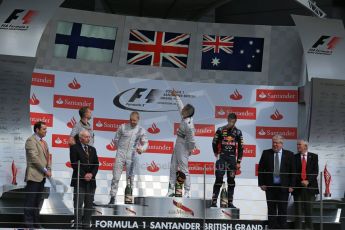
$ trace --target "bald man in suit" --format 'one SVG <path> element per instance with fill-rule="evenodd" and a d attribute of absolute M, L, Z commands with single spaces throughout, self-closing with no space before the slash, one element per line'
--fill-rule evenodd
<path fill-rule="evenodd" d="M 27 165 L 26 169 L 25 178 L 26 185 L 25 189 L 26 195 L 24 207 L 24 221 L 27 228 L 41 228 L 39 218 L 40 207 L 42 203 L 43 199 L 44 185 L 47 177 L 51 177 L 51 163 L 49 159 L 49 151 L 47 143 L 42 139 L 46 136 L 47 130 L 47 125 L 43 122 L 40 121 L 34 124 L 34 134 L 27 139 L 25 145 Z"/>
<path fill-rule="evenodd" d="M 318 183 L 317 179 L 319 171 L 318 160 L 318 155 L 314 153 L 308 151 L 308 142 L 304 140 L 297 140 L 297 150 L 298 152 L 295 156 L 297 177 L 296 175 L 296 187 L 293 193 L 294 198 L 295 216 L 295 229 L 303 229 L 302 222 L 303 215 L 305 220 L 305 224 L 304 229 L 313 229 L 312 218 L 312 206 L 316 195 L 319 194 Z"/>

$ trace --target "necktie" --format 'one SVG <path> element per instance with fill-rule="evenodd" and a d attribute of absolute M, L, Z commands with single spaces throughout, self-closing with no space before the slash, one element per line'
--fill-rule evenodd
<path fill-rule="evenodd" d="M 88 157 L 89 154 L 88 149 L 88 148 L 85 144 L 84 149 L 84 150 Z"/>
<path fill-rule="evenodd" d="M 85 154 L 86 153 L 87 159 L 88 165 L 89 163 L 89 156 L 88 147 L 86 144 L 84 147 Z"/>
<path fill-rule="evenodd" d="M 275 154 L 274 169 L 274 175 L 275 177 L 279 177 L 280 171 L 280 163 L 279 156 L 278 152 L 276 153 Z"/>
<path fill-rule="evenodd" d="M 302 163 L 301 178 L 302 180 L 306 180 L 307 178 L 306 169 L 307 163 L 305 158 L 305 154 L 303 154 L 302 157 Z"/>
<path fill-rule="evenodd" d="M 275 155 L 274 164 L 273 181 L 274 184 L 279 184 L 281 183 L 280 178 L 280 164 L 279 153 L 278 152 L 274 153 Z"/>
<path fill-rule="evenodd" d="M 42 148 L 48 164 L 49 161 L 49 155 L 47 146 L 44 140 L 42 139 L 40 139 L 40 143 Z"/>

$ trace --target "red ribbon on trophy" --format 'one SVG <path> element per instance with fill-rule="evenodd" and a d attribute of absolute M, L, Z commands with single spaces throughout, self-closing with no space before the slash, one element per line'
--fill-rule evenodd
<path fill-rule="evenodd" d="M 324 196 L 327 197 L 331 197 L 330 189 L 331 175 L 327 169 L 327 164 L 326 164 L 324 169 L 324 173 L 325 187 L 325 191 Z"/>
<path fill-rule="evenodd" d="M 12 170 L 12 185 L 17 185 L 17 180 L 16 182 L 17 174 L 18 170 L 15 164 L 14 160 L 13 159 L 11 168 Z"/>

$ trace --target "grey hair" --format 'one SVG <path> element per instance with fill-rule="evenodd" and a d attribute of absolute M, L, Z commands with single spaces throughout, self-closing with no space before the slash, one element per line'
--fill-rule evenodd
<path fill-rule="evenodd" d="M 309 142 L 308 141 L 303 139 L 300 139 L 296 142 L 302 142 L 308 147 L 309 146 Z"/>
<path fill-rule="evenodd" d="M 90 134 L 88 130 L 84 129 L 80 131 L 78 135 L 80 139 L 84 134 Z"/>
<path fill-rule="evenodd" d="M 284 141 L 284 137 L 282 135 L 276 134 L 278 135 L 274 135 L 272 138 L 272 140 L 276 139 L 274 140 L 279 140 L 283 145 Z"/>

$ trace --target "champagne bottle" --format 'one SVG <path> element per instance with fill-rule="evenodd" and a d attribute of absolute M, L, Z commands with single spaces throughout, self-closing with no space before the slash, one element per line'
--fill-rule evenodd
<path fill-rule="evenodd" d="M 127 184 L 125 190 L 125 204 L 132 204 L 133 202 L 133 198 L 132 191 L 133 193 L 131 182 L 131 178 L 128 178 L 127 180 Z"/>
<path fill-rule="evenodd" d="M 177 180 L 176 182 L 175 187 L 175 197 L 182 197 L 183 185 L 184 184 L 180 184 Z"/>
<path fill-rule="evenodd" d="M 226 187 L 224 182 L 223 181 L 222 187 L 220 199 L 220 207 L 223 208 L 227 208 L 228 206 L 228 196 Z"/>
<path fill-rule="evenodd" d="M 186 178 L 185 174 L 180 171 L 177 171 L 176 175 L 175 192 L 175 197 L 182 197 L 183 188 L 184 182 Z"/>

